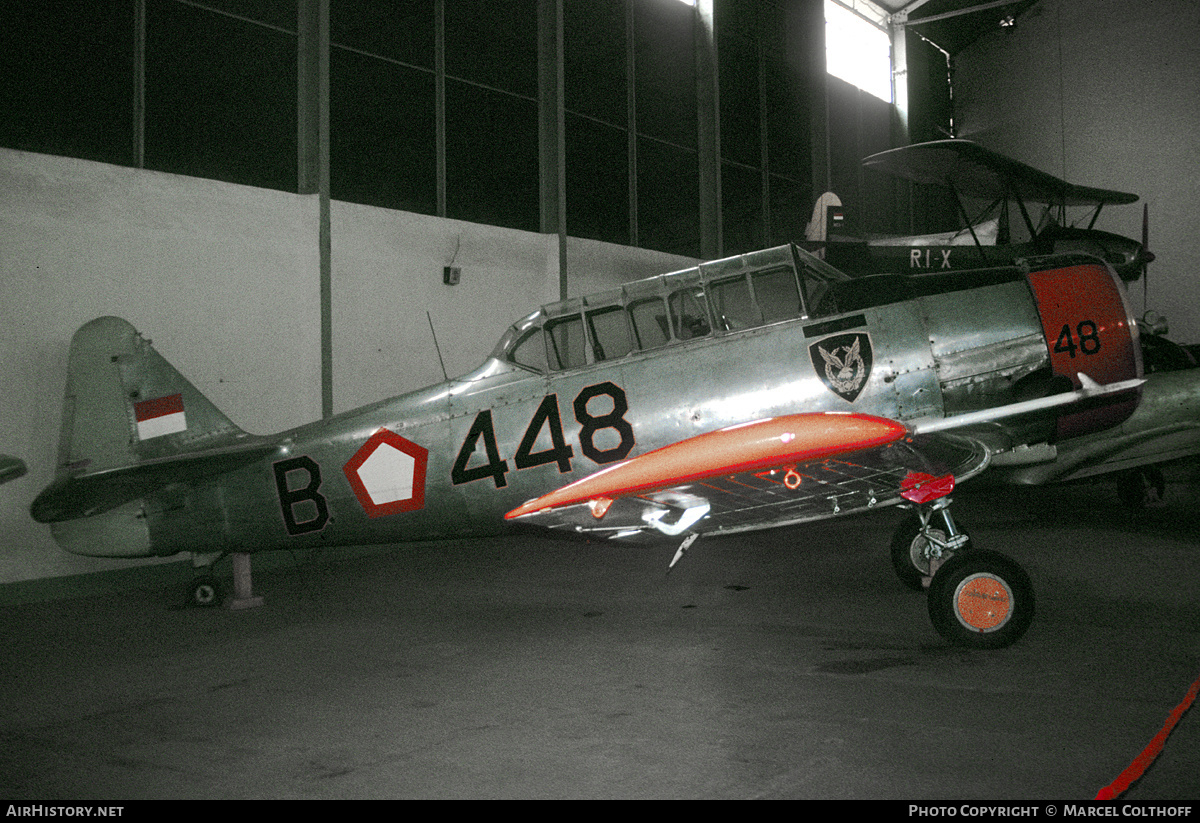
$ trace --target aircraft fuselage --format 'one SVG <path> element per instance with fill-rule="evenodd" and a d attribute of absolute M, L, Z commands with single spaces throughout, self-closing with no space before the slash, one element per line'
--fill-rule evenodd
<path fill-rule="evenodd" d="M 52 518 L 55 537 L 69 551 L 110 556 L 164 555 L 397 542 L 498 533 L 505 528 L 504 514 L 524 502 L 623 459 L 719 428 L 797 412 L 832 411 L 861 412 L 902 422 L 974 411 L 1050 393 L 1081 371 L 1101 382 L 1140 376 L 1135 330 L 1115 275 L 1099 260 L 1080 258 L 1037 261 L 1022 266 L 926 277 L 888 276 L 850 280 L 793 247 L 782 247 L 635 283 L 601 298 L 572 300 L 549 306 L 516 324 L 485 363 L 472 374 L 256 441 L 273 447 L 265 457 L 214 476 L 181 479 L 82 519 Z M 1137 404 L 1134 399 L 1061 415 L 1039 414 L 1013 420 L 1014 444 L 1050 441 L 1118 424 Z"/>

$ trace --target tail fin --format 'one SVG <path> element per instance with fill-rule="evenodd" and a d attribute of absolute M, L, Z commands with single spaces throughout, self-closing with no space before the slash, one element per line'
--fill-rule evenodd
<path fill-rule="evenodd" d="M 842 206 L 841 200 L 832 192 L 825 192 L 815 202 L 810 222 L 806 225 L 805 237 L 806 241 L 824 244 L 828 239 L 827 211 L 829 206 Z M 824 259 L 824 249 L 820 248 L 818 256 Z"/>
<path fill-rule="evenodd" d="M 58 474 L 84 468 L 88 474 L 149 460 L 231 444 L 246 435 L 237 427 L 172 366 L 127 321 L 114 317 L 102 317 L 85 324 L 75 333 L 70 348 L 62 433 L 60 437 Z"/>
<path fill-rule="evenodd" d="M 82 326 L 72 338 L 55 481 L 37 497 L 30 510 L 38 522 L 56 522 L 94 515 L 120 506 L 172 482 L 198 479 L 229 471 L 272 450 L 269 439 L 248 435 L 235 425 L 174 368 L 126 320 L 104 316 Z"/>

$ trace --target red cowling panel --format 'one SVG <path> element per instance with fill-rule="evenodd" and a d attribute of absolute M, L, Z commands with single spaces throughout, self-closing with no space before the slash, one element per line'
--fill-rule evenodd
<path fill-rule="evenodd" d="M 1137 329 L 1126 302 L 1123 287 L 1113 272 L 1101 262 L 1079 264 L 1032 272 L 1028 276 L 1038 306 L 1054 374 L 1068 377 L 1076 389 L 1082 386 L 1076 374 L 1083 372 L 1100 384 L 1139 378 L 1142 371 Z M 1063 439 L 1109 428 L 1125 420 L 1137 407 L 1138 391 L 1133 390 L 1112 399 L 1059 416 L 1057 437 Z"/>

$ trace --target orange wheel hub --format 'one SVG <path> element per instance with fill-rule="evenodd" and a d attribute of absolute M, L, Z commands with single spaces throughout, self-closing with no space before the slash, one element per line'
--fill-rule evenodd
<path fill-rule="evenodd" d="M 958 586 L 954 601 L 956 614 L 965 627 L 978 632 L 988 632 L 999 628 L 1006 623 L 1012 612 L 1012 593 L 1002 579 L 989 574 L 977 574 L 968 577 Z"/>

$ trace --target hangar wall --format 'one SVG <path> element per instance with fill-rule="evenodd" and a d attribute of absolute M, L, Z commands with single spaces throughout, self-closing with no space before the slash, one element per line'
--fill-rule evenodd
<path fill-rule="evenodd" d="M 331 210 L 334 413 L 341 412 L 443 380 L 439 351 L 450 378 L 479 366 L 511 324 L 542 305 L 559 300 L 559 237 L 552 234 L 541 234 L 350 203 L 333 202 Z M 579 238 L 568 238 L 566 259 L 570 295 L 577 296 L 618 286 L 623 282 L 693 265 L 695 259 Z M 461 279 L 457 286 L 443 283 L 443 267 L 452 265 L 460 269 Z"/>
<path fill-rule="evenodd" d="M 29 467 L 28 475 L 0 487 L 0 584 L 129 567 L 129 562 L 75 557 L 56 547 L 46 527 L 30 519 L 28 505 L 53 476 L 70 337 L 86 321 L 108 314 L 125 317 L 226 414 L 247 431 L 266 435 L 321 417 L 319 204 L 318 197 L 0 148 L 0 265 L 4 290 L 0 308 L 0 451 L 21 457 Z M 559 293 L 558 237 L 449 220 L 374 207 L 331 203 L 331 243 L 334 405 L 338 412 L 441 380 L 426 310 L 435 326 L 447 370 L 454 377 L 481 363 L 509 324 Z M 572 238 L 567 251 L 571 293 L 576 294 L 688 265 L 691 259 Z M 462 268 L 462 282 L 454 287 L 442 283 L 442 267 L 451 263 Z"/>
<path fill-rule="evenodd" d="M 1194 88 L 1200 72 L 1200 6 L 1192 0 L 1157 0 L 1141 3 L 1110 0 L 1044 0 L 1022 15 L 1013 28 L 989 35 L 955 57 L 955 93 L 960 135 L 1075 183 L 1138 193 L 1143 201 L 1135 205 L 1106 207 L 1095 227 L 1137 239 L 1142 235 L 1142 202 L 1149 205 L 1149 247 L 1158 258 L 1150 265 L 1149 298 L 1144 307 L 1142 282 L 1131 285 L 1130 294 L 1136 315 L 1149 307 L 1167 315 L 1173 340 L 1200 343 L 1200 247 L 1195 242 L 1200 226 L 1195 204 L 1200 201 L 1200 97 Z"/>
<path fill-rule="evenodd" d="M 158 349 L 233 419 L 251 431 L 287 428 L 320 414 L 317 227 L 317 198 L 38 154 L 0 149 L 0 267 L 4 280 L 0 314 L 0 346 L 5 354 L 0 369 L 0 448 L 25 460 L 29 474 L 0 488 L 0 581 L 4 582 L 119 567 L 66 554 L 53 543 L 47 527 L 33 522 L 27 510 L 33 498 L 53 477 L 69 342 L 75 329 L 92 318 L 110 314 L 128 318 Z"/>

